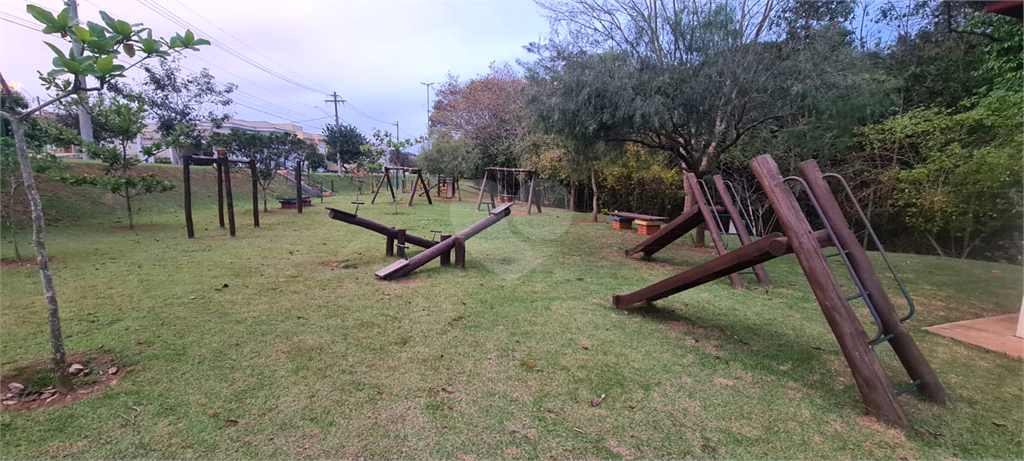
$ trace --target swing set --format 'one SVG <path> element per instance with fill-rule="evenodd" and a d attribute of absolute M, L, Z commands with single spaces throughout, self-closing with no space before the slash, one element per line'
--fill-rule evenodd
<path fill-rule="evenodd" d="M 514 204 L 517 200 L 522 201 L 521 195 L 525 189 L 524 184 L 528 179 L 529 185 L 527 200 L 527 215 L 531 214 L 533 206 L 536 205 L 538 214 L 542 212 L 540 202 L 533 202 L 535 186 L 535 182 L 539 175 L 535 170 L 528 169 L 512 168 L 487 167 L 481 185 L 476 210 L 480 211 L 485 191 L 489 193 L 490 201 L 487 205 L 491 208 L 495 208 L 497 204 L 495 200 L 496 196 L 503 203 L 510 203 Z M 489 185 L 488 181 L 489 176 L 492 180 Z"/>
<path fill-rule="evenodd" d="M 384 173 L 375 190 L 371 203 L 373 205 L 382 187 L 386 183 L 394 201 L 397 204 L 396 187 L 399 183 L 398 173 L 401 173 L 402 192 L 406 192 L 406 185 L 405 174 L 415 174 L 407 206 L 412 206 L 414 200 L 416 196 L 417 189 L 422 189 L 421 195 L 425 195 L 429 205 L 432 205 L 432 200 L 430 194 L 430 188 L 422 174 L 422 169 L 418 168 L 389 166 L 384 166 Z M 391 177 L 392 172 L 395 174 L 395 179 L 393 184 Z"/>

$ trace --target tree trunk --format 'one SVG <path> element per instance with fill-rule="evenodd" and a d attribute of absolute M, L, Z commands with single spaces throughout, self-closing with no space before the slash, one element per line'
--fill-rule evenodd
<path fill-rule="evenodd" d="M 55 386 L 60 393 L 67 393 L 74 387 L 67 369 L 63 339 L 60 322 L 58 304 L 49 265 L 44 236 L 44 219 L 41 201 L 34 179 L 31 163 L 27 151 L 24 122 L 18 118 L 10 119 L 14 131 L 17 155 L 19 162 L 25 188 L 31 208 L 33 227 L 33 241 L 37 256 L 37 263 L 42 281 L 48 310 L 52 355 L 51 359 L 55 375 Z"/>
<path fill-rule="evenodd" d="M 694 247 L 706 247 L 705 233 L 706 229 L 706 225 L 703 222 L 694 229 Z M 699 193 L 699 191 L 694 191 L 689 189 L 688 182 L 684 182 L 684 191 L 685 195 L 684 202 L 684 213 L 692 207 L 697 206 L 693 194 Z"/>
<path fill-rule="evenodd" d="M 576 190 L 575 183 L 571 181 L 570 186 L 569 211 L 571 213 L 575 213 L 576 198 Z"/>
<path fill-rule="evenodd" d="M 598 222 L 598 201 L 597 190 L 596 173 L 596 169 L 592 168 L 591 173 L 591 185 L 593 194 L 592 201 L 592 222 Z"/>
<path fill-rule="evenodd" d="M 946 257 L 945 253 L 941 247 L 937 242 L 932 234 L 926 234 L 926 236 L 938 253 L 939 257 Z"/>
<path fill-rule="evenodd" d="M 11 190 L 10 205 L 8 209 L 8 221 L 10 226 L 12 243 L 15 253 L 16 259 L 19 264 L 22 262 L 22 258 L 16 236 L 17 234 L 14 223 L 14 217 L 15 195 L 18 187 L 12 184 Z M 12 177 L 12 182 L 15 181 Z"/>
<path fill-rule="evenodd" d="M 268 213 L 267 200 L 267 192 L 265 188 L 263 190 L 263 203 L 264 213 Z"/>
<path fill-rule="evenodd" d="M 134 229 L 133 224 L 133 212 L 131 204 L 131 196 L 127 192 L 125 196 L 126 200 L 126 205 L 128 217 L 128 229 Z"/>

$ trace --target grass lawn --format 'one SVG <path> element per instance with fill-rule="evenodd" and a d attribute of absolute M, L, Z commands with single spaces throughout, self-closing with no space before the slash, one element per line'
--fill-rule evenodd
<path fill-rule="evenodd" d="M 689 458 L 710 459 L 1022 459 L 1022 362 L 928 333 L 920 328 L 946 322 L 1016 312 L 1021 298 L 1022 267 L 909 255 L 891 255 L 920 309 L 907 326 L 946 387 L 952 403 L 943 407 L 909 394 L 899 398 L 915 428 L 903 433 L 867 417 L 849 370 L 792 255 L 765 264 L 776 289 L 733 291 L 723 279 L 663 300 L 654 308 L 624 312 L 611 308 L 611 294 L 631 292 L 712 257 L 677 241 L 648 263 L 619 256 L 641 237 L 558 209 L 511 216 L 467 242 L 467 271 L 429 264 L 401 282 L 379 282 L 372 273 L 388 265 L 382 236 L 328 218 L 325 205 L 353 211 L 354 188 L 298 214 L 274 203 L 253 230 L 244 174 L 234 181 L 238 237 L 218 227 L 209 181 L 199 174 L 195 240 L 185 236 L 180 190 L 142 200 L 134 231 L 117 221 L 121 204 L 96 192 L 48 188 L 56 225 L 47 230 L 68 353 L 107 352 L 128 369 L 117 384 L 88 399 L 61 407 L 0 413 L 0 457 L 7 459 L 71 458 L 250 459 L 396 458 L 409 459 Z M 6 373 L 49 357 L 47 318 L 37 269 L 17 266 L 0 269 L 0 368 Z M 417 201 L 396 211 L 390 202 L 361 206 L 358 215 L 429 238 L 433 229 L 454 233 L 483 217 L 467 181 L 463 202 Z M 896 388 L 908 381 L 887 345 L 878 348 Z M 5 227 L 1 256 L 14 257 Z M 22 254 L 32 254 L 25 235 L 20 236 Z M 161 167 L 168 177 L 180 176 L 180 168 Z"/>

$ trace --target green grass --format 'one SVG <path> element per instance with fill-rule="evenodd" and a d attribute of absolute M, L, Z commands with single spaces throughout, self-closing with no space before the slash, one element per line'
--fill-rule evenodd
<path fill-rule="evenodd" d="M 654 263 L 626 260 L 618 255 L 640 238 L 553 208 L 532 216 L 514 215 L 468 241 L 466 272 L 430 264 L 401 282 L 378 282 L 372 273 L 390 263 L 379 235 L 329 219 L 323 206 L 353 210 L 354 189 L 298 214 L 277 209 L 261 216 L 262 228 L 251 228 L 248 200 L 241 200 L 237 238 L 217 227 L 215 205 L 207 189 L 196 213 L 197 239 L 187 240 L 180 208 L 181 190 L 154 197 L 137 221 L 144 228 L 130 232 L 109 221 L 117 208 L 88 209 L 48 230 L 68 352 L 108 351 L 130 369 L 117 385 L 97 396 L 60 408 L 0 414 L 0 458 L 127 458 L 320 459 L 324 458 L 507 459 L 573 458 L 826 459 L 1022 459 L 1022 362 L 921 331 L 922 326 L 1015 311 L 1021 298 L 1021 267 L 907 255 L 892 255 L 920 308 L 908 327 L 949 392 L 952 404 L 944 407 L 907 395 L 899 398 L 915 427 L 906 433 L 875 424 L 867 417 L 846 365 L 793 256 L 766 264 L 777 289 L 733 291 L 724 279 L 663 300 L 653 309 L 625 312 L 610 307 L 611 294 L 633 291 L 711 257 L 677 242 L 659 253 Z M 0 366 L 5 371 L 48 357 L 45 305 L 35 267 L 5 267 L 0 274 Z M 361 206 L 359 215 L 430 238 L 430 230 L 457 231 L 481 218 L 468 185 L 463 202 L 416 202 L 397 211 L 389 202 Z M 896 386 L 907 382 L 892 353 L 878 348 Z M 117 415 L 135 410 L 142 410 L 133 423 Z M 603 393 L 607 398 L 596 408 L 589 402 Z M 2 257 L 11 257 L 5 233 Z"/>

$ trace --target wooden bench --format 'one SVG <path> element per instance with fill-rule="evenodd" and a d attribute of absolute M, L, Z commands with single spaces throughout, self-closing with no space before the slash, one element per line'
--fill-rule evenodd
<path fill-rule="evenodd" d="M 294 197 L 290 198 L 277 199 L 283 209 L 296 209 L 297 207 L 296 199 Z M 303 207 L 308 207 L 312 206 L 311 197 L 302 197 L 302 203 Z"/>
<path fill-rule="evenodd" d="M 620 230 L 627 230 L 632 229 L 632 225 L 634 220 L 652 223 L 655 233 L 662 222 L 666 222 L 670 219 L 666 217 L 638 214 L 634 213 L 613 211 L 609 213 L 612 223 L 613 229 Z M 650 234 L 642 234 L 646 235 Z"/>

